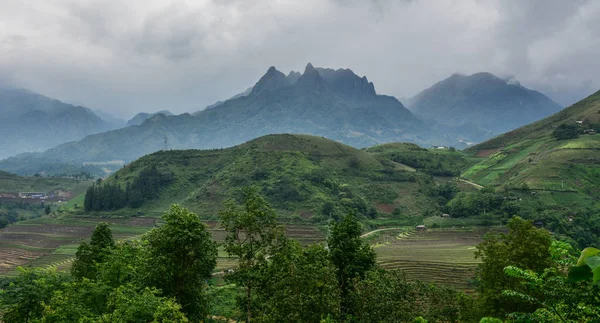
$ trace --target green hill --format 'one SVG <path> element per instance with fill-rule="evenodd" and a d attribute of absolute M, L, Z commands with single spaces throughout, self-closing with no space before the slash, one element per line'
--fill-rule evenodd
<path fill-rule="evenodd" d="M 137 205 L 130 204 L 108 213 L 127 215 L 135 214 L 158 215 L 174 203 L 179 203 L 208 218 L 215 218 L 225 199 L 241 197 L 241 188 L 253 185 L 258 187 L 286 221 L 302 221 L 321 222 L 331 217 L 337 217 L 352 210 L 367 219 L 399 221 L 407 220 L 409 216 L 435 214 L 439 211 L 434 199 L 423 193 L 425 188 L 436 184 L 430 175 L 389 159 L 385 155 L 389 147 L 379 145 L 372 154 L 369 150 L 360 150 L 325 138 L 306 135 L 267 135 L 235 147 L 218 150 L 189 150 L 161 151 L 145 156 L 126 166 L 104 181 L 103 186 L 121 187 L 121 194 L 132 196 L 135 187 L 142 187 L 143 194 L 150 196 Z M 156 194 L 150 193 L 148 187 L 159 187 Z M 82 196 L 72 203 L 84 204 Z M 152 176 L 158 176 L 163 180 L 153 181 Z M 420 153 L 428 151 L 420 148 Z"/>
<path fill-rule="evenodd" d="M 543 205 L 568 210 L 573 208 L 588 207 L 597 208 L 600 200 L 600 135 L 583 134 L 584 129 L 599 128 L 594 122 L 600 112 L 600 91 L 585 99 L 547 118 L 512 131 L 470 148 L 466 152 L 472 156 L 486 158 L 465 171 L 462 176 L 467 179 L 482 185 L 490 185 L 509 190 L 519 189 L 528 190 L 537 195 Z M 582 133 L 576 138 L 559 140 L 552 133 L 561 125 L 573 127 Z M 580 125 L 577 121 L 583 121 Z"/>
<path fill-rule="evenodd" d="M 462 153 L 451 148 L 431 149 L 426 149 L 411 143 L 390 143 L 372 147 L 365 150 L 381 159 L 387 159 L 400 164 L 405 165 L 414 170 L 418 170 L 434 176 L 459 176 L 461 172 L 473 162 Z"/>

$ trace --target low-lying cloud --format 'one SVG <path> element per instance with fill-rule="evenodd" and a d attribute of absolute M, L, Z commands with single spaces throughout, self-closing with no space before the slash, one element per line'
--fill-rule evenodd
<path fill-rule="evenodd" d="M 301 70 L 309 60 L 316 66 L 337 68 L 348 67 L 373 81 L 378 92 L 403 97 L 410 96 L 455 72 L 466 74 L 487 71 L 503 76 L 514 76 L 522 85 L 542 91 L 561 104 L 568 105 L 600 89 L 600 68 L 597 62 L 600 44 L 600 2 L 592 0 L 557 1 L 397 0 L 308 0 L 298 1 L 264 0 L 163 1 L 157 0 L 50 0 L 44 1 L 0 0 L 0 84 L 24 87 L 61 100 L 85 105 L 127 118 L 138 112 L 167 109 L 177 113 L 196 111 L 218 100 L 224 99 L 250 86 L 273 64 L 282 71 Z"/>

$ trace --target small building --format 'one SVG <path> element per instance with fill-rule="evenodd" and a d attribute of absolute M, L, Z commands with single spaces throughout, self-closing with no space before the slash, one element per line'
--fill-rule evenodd
<path fill-rule="evenodd" d="M 20 198 L 35 199 L 46 199 L 48 198 L 48 194 L 43 192 L 20 192 L 19 195 Z"/>
<path fill-rule="evenodd" d="M 444 218 L 449 218 L 450 216 L 450 214 L 445 213 L 440 216 Z"/>
<path fill-rule="evenodd" d="M 544 227 L 544 222 L 542 220 L 538 220 L 534 222 L 534 226 L 540 228 Z"/>
<path fill-rule="evenodd" d="M 586 129 L 582 132 L 585 134 L 591 135 L 595 135 L 596 134 L 596 130 L 592 128 L 588 129 Z"/>
<path fill-rule="evenodd" d="M 417 225 L 416 228 L 417 231 L 426 231 L 427 229 L 428 228 L 424 225 Z"/>
<path fill-rule="evenodd" d="M 579 120 L 575 122 L 578 124 L 583 124 L 583 120 Z"/>

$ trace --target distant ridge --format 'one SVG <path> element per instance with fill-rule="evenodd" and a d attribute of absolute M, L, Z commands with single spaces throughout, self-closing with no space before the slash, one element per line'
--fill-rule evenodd
<path fill-rule="evenodd" d="M 0 147 L 0 159 L 16 154 L 29 151 L 41 151 L 63 143 L 81 139 L 87 135 L 112 130 L 116 125 L 107 122 L 99 117 L 90 109 L 65 103 L 25 89 L 5 88 L 0 88 Z"/>
<path fill-rule="evenodd" d="M 490 138 L 496 135 L 541 119 L 561 110 L 561 106 L 539 92 L 525 88 L 514 79 L 502 79 L 492 74 L 483 72 L 468 76 L 460 74 L 454 74 L 448 78 L 439 82 L 405 102 L 412 112 L 440 128 L 444 128 L 448 131 L 457 131 L 473 142 L 479 142 Z"/>

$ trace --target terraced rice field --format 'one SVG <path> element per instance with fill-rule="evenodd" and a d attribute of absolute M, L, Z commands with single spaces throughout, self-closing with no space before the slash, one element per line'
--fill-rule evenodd
<path fill-rule="evenodd" d="M 156 219 L 150 218 L 108 219 L 76 218 L 64 219 L 40 218 L 21 222 L 0 230 L 0 275 L 14 275 L 16 266 L 29 265 L 40 267 L 63 269 L 69 268 L 71 260 L 75 254 L 78 245 L 83 241 L 89 239 L 95 227 L 99 222 L 104 221 L 109 223 L 117 240 L 129 239 L 149 230 L 154 227 Z"/>
<path fill-rule="evenodd" d="M 110 224 L 115 240 L 125 240 L 135 238 L 148 231 L 157 225 L 158 218 L 139 217 L 124 219 L 78 218 L 58 219 L 42 218 L 21 222 L 0 230 L 0 275 L 13 275 L 17 266 L 28 265 L 63 270 L 69 268 L 78 246 L 81 242 L 89 239 L 96 225 L 104 220 Z M 324 240 L 324 235 L 317 227 L 306 225 L 286 225 L 286 232 L 289 237 L 297 240 L 304 244 L 316 243 Z M 218 271 L 235 267 L 236 260 L 230 257 L 220 248 L 217 267 Z M 218 242 L 223 242 L 226 233 L 218 227 L 218 222 L 214 221 L 205 222 L 214 239 Z"/>
<path fill-rule="evenodd" d="M 378 256 L 378 261 L 383 268 L 404 270 L 409 278 L 418 279 L 428 282 L 433 282 L 466 290 L 470 290 L 469 281 L 473 276 L 477 260 L 473 259 L 475 246 L 481 239 L 486 229 L 462 230 L 432 230 L 424 232 L 416 232 L 409 228 L 396 228 L 376 232 L 365 237 L 374 248 Z M 78 246 L 81 242 L 89 239 L 94 228 L 100 220 L 109 222 L 116 240 L 132 239 L 155 227 L 158 219 L 153 218 L 105 219 L 75 218 L 62 219 L 41 218 L 12 225 L 0 231 L 0 275 L 14 275 L 16 266 L 27 265 L 64 270 L 69 268 Z M 325 241 L 325 235 L 319 227 L 308 225 L 285 225 L 287 236 L 305 245 Z M 237 260 L 228 256 L 220 246 L 216 271 L 220 272 L 234 267 Z M 226 233 L 219 227 L 216 221 L 206 222 L 214 239 L 218 242 L 223 242 Z"/>
<path fill-rule="evenodd" d="M 469 282 L 474 276 L 478 261 L 474 257 L 475 245 L 480 242 L 486 231 L 485 229 L 461 230 L 430 230 L 423 232 L 409 230 L 399 236 L 397 232 L 387 231 L 388 235 L 383 235 L 371 241 L 378 256 L 378 263 L 385 269 L 401 269 L 405 271 L 408 278 L 421 280 L 427 282 L 433 282 L 441 285 L 458 288 L 468 292 L 473 289 Z"/>

